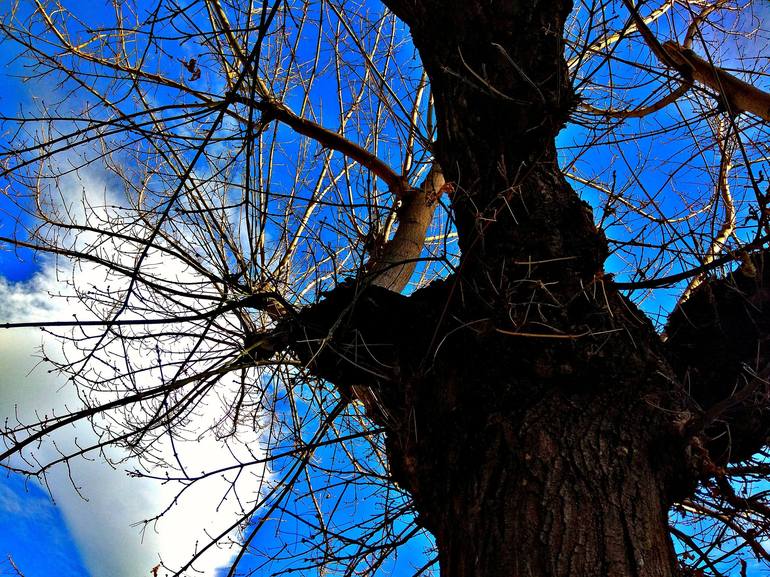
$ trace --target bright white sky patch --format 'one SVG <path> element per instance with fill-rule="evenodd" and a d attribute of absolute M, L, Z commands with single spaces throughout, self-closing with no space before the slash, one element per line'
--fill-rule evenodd
<path fill-rule="evenodd" d="M 187 488 L 175 502 L 182 484 L 129 476 L 128 471 L 140 468 L 136 460 L 121 462 L 125 454 L 111 448 L 106 454 L 115 465 L 108 464 L 106 457 L 97 453 L 50 470 L 45 478 L 83 557 L 92 577 L 145 577 L 162 560 L 165 565 L 176 569 L 216 536 L 227 533 L 220 546 L 212 547 L 196 562 L 190 574 L 214 575 L 218 567 L 227 566 L 234 553 L 233 542 L 239 540 L 237 531 L 227 531 L 256 501 L 265 472 L 264 465 L 252 465 L 232 484 L 238 470 L 212 476 Z M 41 361 L 41 345 L 49 358 L 62 359 L 72 346 L 37 329 L 0 330 L 0 416 L 31 423 L 37 414 L 61 414 L 83 406 L 73 385 Z M 66 260 L 58 260 L 58 274 L 53 261 L 47 261 L 39 273 L 26 283 L 11 283 L 0 277 L 0 321 L 44 321 L 94 318 L 92 314 L 75 300 L 51 296 L 73 291 L 57 278 L 73 280 L 82 289 L 105 284 L 105 272 L 89 265 L 78 265 L 74 276 Z M 215 438 L 212 432 L 238 385 L 224 378 L 188 422 L 186 440 L 174 440 L 179 460 L 191 476 L 242 462 L 253 462 L 261 457 L 259 431 L 241 431 L 237 440 L 230 442 Z M 69 449 L 95 442 L 97 436 L 85 422 L 76 427 L 66 427 L 33 452 L 42 464 L 60 457 L 58 449 Z M 106 190 L 101 179 L 85 177 L 70 184 L 71 199 L 92 190 L 104 202 Z M 165 262 L 160 254 L 149 254 L 145 263 L 156 266 L 168 279 L 187 278 L 190 273 Z M 160 374 L 155 370 L 142 373 L 140 387 L 159 385 Z M 157 447 L 162 458 L 175 465 L 169 441 L 163 438 Z M 149 473 L 160 477 L 179 475 L 177 471 L 157 465 L 149 468 Z M 16 506 L 7 492 L 0 494 L 8 507 L 26 506 L 23 496 L 17 494 Z M 142 521 L 153 518 L 173 504 L 161 519 L 142 530 Z M 147 359 L 137 358 L 134 365 L 147 366 Z M 109 351 L 117 357 L 123 355 L 123 349 Z"/>
<path fill-rule="evenodd" d="M 92 577 L 133 577 L 145 575 L 162 559 L 169 566 L 179 566 L 210 539 L 206 536 L 219 534 L 238 518 L 243 509 L 252 506 L 260 481 L 258 474 L 245 475 L 239 486 L 241 503 L 232 492 L 222 500 L 231 484 L 220 475 L 211 477 L 187 490 L 172 509 L 153 526 L 142 532 L 141 527 L 132 525 L 155 516 L 171 503 L 181 485 L 129 476 L 126 470 L 135 466 L 130 461 L 113 467 L 96 453 L 91 460 L 72 461 L 70 473 L 63 465 L 53 469 L 47 476 L 48 485 L 74 536 Z M 60 342 L 36 329 L 0 330 L 0 404 L 0 415 L 18 415 L 24 421 L 31 419 L 36 411 L 61 413 L 65 406 L 80 406 L 72 387 L 61 376 L 47 373 L 47 365 L 40 364 L 39 349 L 42 342 L 50 356 L 62 347 Z M 74 308 L 63 299 L 49 299 L 47 291 L 56 289 L 54 275 L 46 269 L 32 281 L 23 285 L 7 283 L 0 278 L 0 316 L 3 320 L 70 319 Z M 177 443 L 176 447 L 188 471 L 198 473 L 234 463 L 231 450 L 243 460 L 253 460 L 256 456 L 239 447 L 228 447 L 210 435 Z M 213 575 L 217 567 L 226 566 L 233 553 L 231 549 L 214 547 L 194 566 L 205 575 Z M 67 428 L 56 438 L 60 446 L 68 446 L 76 436 L 81 444 L 95 438 L 86 425 L 75 428 Z M 12 495 L 6 490 L 0 493 L 0 504 L 6 511 L 33 504 L 12 499 Z M 50 441 L 35 452 L 42 461 L 58 457 Z M 201 430 L 216 418 L 216 407 L 211 407 L 213 414 L 200 414 Z M 252 446 L 259 440 L 255 432 Z"/>

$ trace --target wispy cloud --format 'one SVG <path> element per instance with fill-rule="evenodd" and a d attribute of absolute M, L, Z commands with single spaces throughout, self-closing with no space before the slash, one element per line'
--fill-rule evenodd
<path fill-rule="evenodd" d="M 52 504 L 50 500 L 38 494 L 33 494 L 29 493 L 21 494 L 18 489 L 14 490 L 10 484 L 0 484 L 0 515 L 6 515 L 18 520 L 23 518 L 34 519 L 39 522 L 45 523 L 50 515 Z"/>

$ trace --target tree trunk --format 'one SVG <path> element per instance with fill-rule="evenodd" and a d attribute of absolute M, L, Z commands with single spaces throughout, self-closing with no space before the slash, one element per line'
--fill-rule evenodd
<path fill-rule="evenodd" d="M 614 289 L 611 280 L 602 274 L 607 242 L 594 225 L 590 209 L 570 188 L 558 167 L 555 140 L 575 101 L 563 58 L 562 31 L 571 4 L 563 0 L 386 0 L 386 4 L 409 26 L 431 82 L 436 105 L 438 139 L 434 150 L 444 176 L 454 190 L 450 201 L 463 256 L 457 274 L 405 298 L 363 280 L 342 286 L 299 316 L 301 329 L 291 339 L 311 370 L 337 384 L 344 396 L 363 386 L 371 388 L 370 416 L 385 429 L 392 478 L 413 495 L 418 520 L 436 536 L 443 577 L 670 576 L 677 566 L 667 527 L 667 513 L 673 498 L 693 488 L 693 454 L 677 427 L 688 406 L 659 338 L 648 319 Z"/>
<path fill-rule="evenodd" d="M 435 508 L 431 522 L 437 540 L 442 577 L 536 576 L 671 576 L 674 570 L 674 558 L 667 528 L 668 506 L 661 477 L 651 467 L 652 459 L 644 439 L 649 435 L 646 423 L 634 423 L 611 407 L 611 398 L 604 407 L 596 404 L 588 412 L 568 402 L 551 399 L 531 410 L 518 432 L 507 430 L 505 422 L 492 425 L 478 463 L 471 472 L 462 467 L 450 472 L 441 491 L 448 500 Z"/>
<path fill-rule="evenodd" d="M 463 292 L 452 278 L 406 298 L 377 287 L 343 285 L 327 296 L 324 302 L 301 313 L 304 342 L 325 344 L 308 350 L 305 357 L 313 371 L 334 380 L 343 391 L 365 382 L 377 401 L 368 405 L 370 416 L 385 428 L 392 479 L 412 494 L 419 523 L 435 534 L 443 577 L 540 576 L 673 576 L 676 564 L 668 532 L 667 512 L 674 496 L 689 489 L 685 442 L 673 426 L 678 412 L 667 389 L 671 384 L 668 368 L 660 355 L 660 342 L 648 322 L 616 294 L 601 298 L 623 331 L 571 339 L 555 339 L 510 335 L 496 330 L 496 319 L 471 317 L 474 299 L 451 296 Z M 585 308 L 585 319 L 602 310 L 596 302 Z M 319 327 L 319 333 L 307 333 L 307 327 Z"/>

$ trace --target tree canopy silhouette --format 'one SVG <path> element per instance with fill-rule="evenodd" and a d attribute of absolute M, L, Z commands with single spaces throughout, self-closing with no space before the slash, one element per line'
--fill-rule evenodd
<path fill-rule="evenodd" d="M 140 474 L 187 487 L 214 476 L 226 479 L 240 509 L 226 530 L 200 546 L 186 565 L 166 568 L 182 576 L 213 546 L 236 545 L 229 574 L 301 572 L 366 574 L 386 569 L 401 547 L 426 542 L 426 558 L 413 571 L 450 577 L 609 575 L 615 576 L 746 575 L 748 560 L 770 561 L 767 442 L 770 426 L 770 264 L 766 250 L 770 229 L 766 168 L 770 95 L 767 91 L 768 6 L 729 0 L 668 0 L 656 3 L 550 0 L 360 0 L 352 1 L 114 0 L 95 15 L 84 6 L 50 0 L 14 0 L 0 20 L 0 35 L 35 85 L 47 88 L 14 114 L 4 114 L 0 174 L 15 231 L 0 238 L 9 247 L 48 256 L 68 278 L 61 296 L 79 301 L 89 316 L 4 324 L 6 330 L 37 325 L 61 337 L 62 353 L 43 356 L 76 387 L 81 405 L 31 422 L 7 416 L 0 459 L 10 470 L 41 477 L 50 468 L 116 445 Z M 232 448 L 232 464 L 199 472 L 178 456 L 173 443 L 206 435 Z M 56 459 L 39 459 L 39 444 L 83 420 L 95 431 L 94 441 L 62 448 Z"/>

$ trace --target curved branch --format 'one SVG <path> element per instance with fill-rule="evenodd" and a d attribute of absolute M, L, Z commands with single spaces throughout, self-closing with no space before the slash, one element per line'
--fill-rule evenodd
<path fill-rule="evenodd" d="M 589 114 L 614 118 L 642 118 L 658 111 L 675 102 L 690 90 L 691 84 L 688 82 L 684 82 L 653 103 L 648 105 L 641 105 L 635 108 L 625 109 L 601 109 L 593 106 L 585 102 L 580 103 L 581 110 Z"/>
<path fill-rule="evenodd" d="M 231 94 L 232 101 L 254 107 L 263 113 L 262 123 L 266 123 L 275 120 L 281 122 L 300 134 L 316 141 L 325 147 L 337 151 L 359 163 L 384 181 L 388 186 L 391 192 L 402 198 L 410 189 L 406 178 L 397 174 L 385 163 L 375 155 L 337 133 L 326 128 L 308 119 L 301 117 L 293 112 L 281 101 L 271 98 L 256 100 L 237 94 Z"/>
<path fill-rule="evenodd" d="M 705 60 L 689 49 L 685 48 L 674 42 L 668 41 L 661 45 L 680 73 L 691 75 L 693 79 L 717 92 L 731 113 L 749 112 L 759 117 L 765 121 L 770 122 L 770 94 L 759 89 Z"/>

